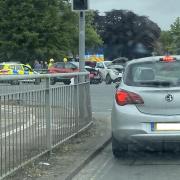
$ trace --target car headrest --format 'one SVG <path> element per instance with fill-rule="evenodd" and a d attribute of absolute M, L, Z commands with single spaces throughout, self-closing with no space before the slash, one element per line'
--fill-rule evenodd
<path fill-rule="evenodd" d="M 139 71 L 137 75 L 137 80 L 144 81 L 150 81 L 155 79 L 155 74 L 153 69 L 149 68 L 143 68 L 139 70 L 137 71 Z"/>

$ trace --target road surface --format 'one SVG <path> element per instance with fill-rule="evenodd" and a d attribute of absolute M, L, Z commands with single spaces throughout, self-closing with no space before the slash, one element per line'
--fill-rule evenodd
<path fill-rule="evenodd" d="M 175 154 L 170 152 L 163 153 L 153 152 L 155 153 L 145 152 L 140 152 L 128 155 L 128 154 L 118 160 L 113 157 L 111 150 L 111 144 L 105 148 L 103 152 L 101 153 L 94 159 L 81 171 L 72 179 L 75 180 L 180 180 L 180 153 Z"/>

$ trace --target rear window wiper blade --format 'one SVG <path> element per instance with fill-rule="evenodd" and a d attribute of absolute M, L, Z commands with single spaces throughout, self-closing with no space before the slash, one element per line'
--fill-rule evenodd
<path fill-rule="evenodd" d="M 173 83 L 169 81 L 144 81 L 139 83 L 142 85 L 146 85 L 159 86 L 171 86 Z"/>

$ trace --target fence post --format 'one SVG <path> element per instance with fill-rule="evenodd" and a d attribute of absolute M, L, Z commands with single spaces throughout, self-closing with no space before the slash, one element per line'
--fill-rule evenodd
<path fill-rule="evenodd" d="M 52 121 L 52 106 L 51 108 L 52 102 L 52 95 L 50 87 L 50 79 L 48 76 L 46 79 L 46 83 L 45 98 L 45 105 L 46 109 L 45 107 L 46 113 L 45 111 L 46 125 L 46 143 L 47 143 L 46 145 L 47 149 L 49 152 L 50 153 L 51 153 L 52 147 L 52 127 L 51 129 Z"/>
<path fill-rule="evenodd" d="M 86 94 L 88 98 L 88 104 L 87 102 L 88 106 L 88 110 L 89 118 L 89 122 L 92 122 L 93 118 L 92 120 L 92 106 L 91 101 L 90 90 L 90 80 L 89 75 L 86 75 L 86 82 L 89 82 L 88 85 L 87 94 Z"/>
<path fill-rule="evenodd" d="M 77 132 L 79 128 L 79 92 L 78 88 L 79 84 L 78 85 L 79 81 L 79 76 L 75 76 L 74 81 L 74 101 L 75 115 L 75 131 Z"/>

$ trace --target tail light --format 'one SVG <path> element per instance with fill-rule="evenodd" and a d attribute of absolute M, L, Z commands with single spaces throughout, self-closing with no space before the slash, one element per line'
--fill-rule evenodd
<path fill-rule="evenodd" d="M 166 56 L 162 58 L 160 58 L 160 61 L 167 62 L 175 62 L 176 60 L 177 59 L 171 56 Z"/>
<path fill-rule="evenodd" d="M 144 102 L 142 98 L 137 94 L 132 92 L 130 92 L 123 90 L 118 90 L 115 95 L 115 98 L 118 105 L 123 106 L 129 104 L 144 104 Z"/>

